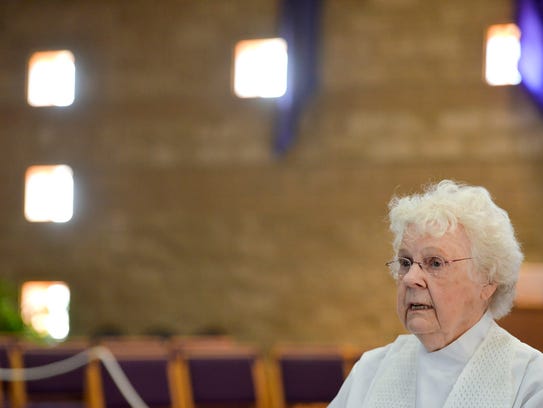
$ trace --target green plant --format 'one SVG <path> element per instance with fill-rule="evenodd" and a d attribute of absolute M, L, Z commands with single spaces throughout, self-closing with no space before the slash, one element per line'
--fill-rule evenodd
<path fill-rule="evenodd" d="M 0 279 L 0 333 L 7 333 L 16 335 L 35 341 L 43 341 L 43 336 L 41 336 L 30 326 L 24 323 L 18 307 L 18 300 L 17 289 L 15 285 L 8 281 Z"/>
<path fill-rule="evenodd" d="M 17 304 L 17 291 L 15 286 L 10 282 L 4 280 L 0 280 L 0 332 L 17 333 L 25 333 L 26 327 L 21 317 Z"/>

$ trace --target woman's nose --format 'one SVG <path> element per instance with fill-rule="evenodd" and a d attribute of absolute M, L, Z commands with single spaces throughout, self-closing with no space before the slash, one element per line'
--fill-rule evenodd
<path fill-rule="evenodd" d="M 420 264 L 415 261 L 407 272 L 403 277 L 402 282 L 406 285 L 412 287 L 418 286 L 419 287 L 426 287 L 426 273 Z"/>

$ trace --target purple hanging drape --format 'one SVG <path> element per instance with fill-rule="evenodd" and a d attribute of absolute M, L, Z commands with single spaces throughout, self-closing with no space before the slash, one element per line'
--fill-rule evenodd
<path fill-rule="evenodd" d="M 300 117 L 307 102 L 317 87 L 319 72 L 319 52 L 320 20 L 322 0 L 283 0 L 281 4 L 279 27 L 279 36 L 287 40 L 288 54 L 288 68 L 287 93 L 277 101 L 277 113 L 274 143 L 274 152 L 279 155 L 284 154 L 294 142 L 298 128 Z"/>
<path fill-rule="evenodd" d="M 516 9 L 516 22 L 521 31 L 521 56 L 518 67 L 522 77 L 522 84 L 528 91 L 543 112 L 543 0 L 517 0 Z"/>

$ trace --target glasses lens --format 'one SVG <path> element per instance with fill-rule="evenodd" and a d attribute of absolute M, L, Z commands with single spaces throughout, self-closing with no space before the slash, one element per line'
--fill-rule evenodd
<path fill-rule="evenodd" d="M 427 257 L 423 259 L 422 263 L 424 267 L 424 269 L 431 273 L 439 273 L 444 267 L 446 263 L 445 260 L 440 257 L 436 256 L 430 256 L 432 257 Z"/>
<path fill-rule="evenodd" d="M 402 257 L 401 257 L 397 259 L 398 269 L 398 274 L 401 276 L 405 275 L 409 270 L 411 267 L 413 263 L 410 259 Z"/>

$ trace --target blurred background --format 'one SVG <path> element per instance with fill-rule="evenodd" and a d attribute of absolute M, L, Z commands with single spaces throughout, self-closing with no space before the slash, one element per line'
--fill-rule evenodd
<path fill-rule="evenodd" d="M 29 1 L 2 0 L 0 10 L 0 279 L 15 290 L 20 304 L 23 284 L 30 281 L 62 282 L 70 291 L 57 290 L 54 295 L 69 311 L 69 335 L 84 336 L 99 333 L 225 333 L 266 346 L 278 341 L 351 342 L 366 347 L 391 341 L 403 330 L 395 314 L 395 286 L 384 264 L 392 255 L 386 215 L 389 198 L 420 190 L 421 185 L 447 178 L 487 187 L 498 204 L 509 212 L 529 264 L 543 263 L 543 114 L 525 84 L 492 86 L 485 75 L 489 27 L 516 22 L 518 4 L 511 0 L 462 0 L 430 3 L 422 0 L 330 0 L 316 1 L 242 0 Z M 280 98 L 240 97 L 235 91 L 236 46 L 243 40 L 287 38 L 289 54 L 289 90 Z M 63 222 L 33 222 L 26 209 L 29 192 L 29 168 L 61 164 L 72 177 L 73 209 Z M 61 78 L 74 78 L 74 96 L 63 106 L 35 106 L 29 99 L 30 61 L 37 52 L 68 49 L 75 72 L 61 74 Z M 56 195 L 55 188 L 46 188 L 38 204 Z M 536 266 L 536 280 L 543 275 Z"/>

